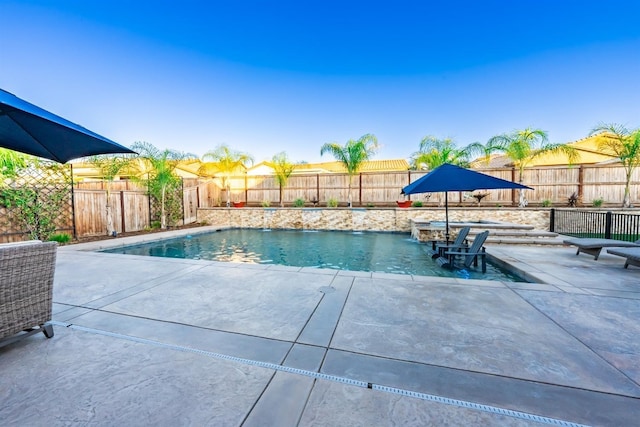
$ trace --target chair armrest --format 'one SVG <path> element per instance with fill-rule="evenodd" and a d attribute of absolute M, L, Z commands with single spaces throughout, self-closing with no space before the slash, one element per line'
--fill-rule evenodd
<path fill-rule="evenodd" d="M 486 253 L 484 250 L 483 251 L 477 252 L 457 251 L 446 251 L 445 254 L 448 255 L 485 255 Z"/>
<path fill-rule="evenodd" d="M 442 245 L 436 245 L 436 249 L 455 248 L 468 248 L 469 246 L 470 245 L 464 244 L 458 245 L 450 244 L 448 245 L 444 244 Z"/>

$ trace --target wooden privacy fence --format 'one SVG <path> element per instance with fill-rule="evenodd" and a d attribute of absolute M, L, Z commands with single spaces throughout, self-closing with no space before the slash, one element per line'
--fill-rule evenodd
<path fill-rule="evenodd" d="M 602 200 L 604 204 L 620 206 L 623 202 L 626 173 L 624 168 L 618 165 L 582 165 L 573 167 L 562 166 L 554 167 L 544 167 L 530 168 L 525 170 L 523 181 L 525 185 L 533 187 L 536 191 L 527 191 L 527 196 L 533 203 L 541 203 L 545 200 L 550 200 L 553 204 L 566 205 L 568 198 L 575 193 L 581 205 L 590 206 L 594 200 Z M 630 184 L 630 196 L 632 204 L 640 202 L 640 194 L 638 185 L 640 181 L 640 169 L 636 169 L 632 174 Z M 517 176 L 514 170 L 514 178 Z"/>
<path fill-rule="evenodd" d="M 606 205 L 621 205 L 624 191 L 625 171 L 621 166 L 568 166 L 527 168 L 524 172 L 523 183 L 535 189 L 526 191 L 526 196 L 531 205 L 541 205 L 545 200 L 556 206 L 566 206 L 570 196 L 574 193 L 578 196 L 580 205 L 590 206 L 595 199 L 602 199 Z M 428 173 L 421 171 L 361 173 L 351 177 L 352 202 L 357 206 L 394 206 L 396 201 L 405 199 L 400 189 Z M 331 198 L 343 205 L 348 201 L 349 178 L 347 174 L 328 173 L 324 174 L 303 174 L 291 176 L 283 190 L 283 202 L 289 206 L 297 199 L 303 199 L 309 206 L 314 202 L 324 207 Z M 149 225 L 148 199 L 143 190 L 130 181 L 117 181 L 112 184 L 114 215 L 114 223 L 118 232 L 140 230 Z M 230 200 L 258 206 L 266 202 L 272 206 L 278 206 L 280 190 L 275 175 L 239 175 L 230 177 Z M 184 179 L 183 184 L 184 223 L 196 222 L 196 208 L 225 206 L 227 195 L 219 179 Z M 81 209 L 85 212 L 103 212 L 105 209 L 94 210 L 105 204 L 104 182 L 80 183 L 78 189 L 95 191 L 91 197 L 84 193 L 76 203 L 76 209 Z M 518 190 L 488 190 L 488 196 L 481 201 L 480 206 L 518 206 Z M 103 213 L 88 219 L 76 215 L 77 235 L 82 236 L 106 229 L 106 219 Z M 414 194 L 407 199 L 423 202 L 425 206 L 439 206 L 444 204 L 444 193 Z M 461 206 L 475 206 L 478 202 L 467 192 L 451 192 L 449 196 L 449 204 Z M 480 169 L 484 173 L 510 181 L 518 181 L 518 171 L 513 168 Z M 640 170 L 635 170 L 631 182 L 631 203 L 640 203 Z"/>
<path fill-rule="evenodd" d="M 348 201 L 349 187 L 349 182 L 351 178 L 351 194 L 353 203 L 363 205 L 369 204 L 382 205 L 394 204 L 398 200 L 402 200 L 401 189 L 417 178 L 423 176 L 425 172 L 408 171 L 398 172 L 361 173 L 350 178 L 348 174 L 338 174 L 334 173 L 301 175 L 292 175 L 287 182 L 282 195 L 284 203 L 289 205 L 297 199 L 303 199 L 306 203 L 314 202 L 325 205 L 331 198 L 344 204 Z M 231 192 L 233 201 L 244 201 L 250 204 L 259 205 L 265 201 L 273 205 L 279 204 L 279 187 L 275 176 L 268 175 L 262 176 L 246 176 L 242 178 L 236 177 L 231 179 Z"/>
<path fill-rule="evenodd" d="M 579 204 L 589 206 L 597 199 L 602 199 L 605 205 L 622 205 L 626 176 L 624 168 L 617 165 L 582 165 L 573 167 L 561 166 L 526 168 L 523 175 L 523 183 L 535 190 L 526 190 L 526 197 L 531 204 L 539 205 L 546 201 L 554 205 L 566 206 L 571 195 L 575 193 L 579 199 Z M 355 205 L 393 205 L 395 201 L 404 199 L 400 192 L 403 187 L 416 180 L 428 172 L 419 171 L 361 173 L 351 178 L 352 192 L 352 200 Z M 331 173 L 327 174 L 292 175 L 283 191 L 283 202 L 289 205 L 297 199 L 303 199 L 307 202 L 317 201 L 324 206 L 329 199 L 335 199 L 345 205 L 348 199 L 349 175 Z M 265 201 L 274 206 L 279 203 L 279 188 L 275 176 L 269 175 L 260 176 L 245 175 L 230 177 L 231 192 L 230 199 L 234 201 L 243 201 L 249 204 L 258 205 Z M 481 205 L 515 206 L 518 202 L 518 190 L 489 190 L 487 197 L 482 200 Z M 518 182 L 518 171 L 514 168 L 479 169 L 483 173 L 510 181 Z M 444 203 L 444 193 L 411 195 L 410 199 L 419 200 L 428 205 L 440 205 Z M 449 203 L 463 205 L 477 203 L 470 193 L 455 192 L 449 194 Z M 634 171 L 631 181 L 631 203 L 640 203 L 640 192 L 637 184 L 640 183 L 640 168 Z M 223 191 L 219 187 L 214 191 L 217 195 L 217 202 L 209 206 L 221 206 L 226 199 Z"/>
<path fill-rule="evenodd" d="M 150 216 L 149 197 L 144 191 L 112 191 L 109 196 L 114 228 L 118 233 L 140 231 L 150 226 Z M 107 217 L 106 212 L 107 198 L 106 191 L 100 190 L 89 190 L 75 189 L 74 198 L 76 234 L 78 237 L 100 235 L 105 235 L 107 228 Z"/>
<path fill-rule="evenodd" d="M 291 176 L 283 192 L 283 202 L 289 206 L 297 199 L 303 199 L 309 207 L 312 203 L 325 207 L 331 198 L 344 206 L 348 199 L 349 180 L 351 179 L 352 199 L 355 206 L 395 206 L 396 201 L 406 199 L 400 193 L 402 188 L 427 173 L 422 171 L 401 171 L 397 172 L 361 173 L 350 178 L 347 174 L 303 174 Z M 527 168 L 522 182 L 536 190 L 526 190 L 526 196 L 532 206 L 539 205 L 546 201 L 557 207 L 566 206 L 570 196 L 575 193 L 579 199 L 578 205 L 589 206 L 597 199 L 601 199 L 605 205 L 620 206 L 623 200 L 625 181 L 625 169 L 617 165 L 597 166 L 568 166 Z M 76 182 L 72 191 L 67 183 L 71 201 L 68 208 L 60 208 L 61 216 L 56 219 L 56 231 L 72 232 L 77 237 L 106 234 L 106 182 Z M 131 181 L 116 181 L 111 184 L 110 202 L 114 227 L 118 233 L 138 231 L 150 226 L 150 205 L 146 190 Z M 228 196 L 219 179 L 183 179 L 181 190 L 182 218 L 179 224 L 196 222 L 197 207 L 224 206 Z M 241 175 L 230 177 L 230 200 L 256 206 L 267 202 L 272 206 L 278 206 L 280 191 L 274 175 L 257 176 Z M 10 211 L 10 204 L 7 200 L 0 208 L 0 241 L 18 240 L 29 233 L 24 227 L 13 220 L 14 216 Z M 487 197 L 481 201 L 481 206 L 517 206 L 518 194 L 517 190 L 490 190 Z M 451 206 L 476 206 L 477 202 L 469 193 L 453 192 L 448 194 Z M 444 203 L 444 193 L 412 195 L 409 199 L 422 202 L 427 206 L 438 206 Z M 484 173 L 511 181 L 518 181 L 517 170 L 509 168 L 479 170 Z M 630 197 L 632 205 L 640 203 L 640 168 L 632 173 Z M 41 191 L 32 185 L 31 193 Z"/>
<path fill-rule="evenodd" d="M 140 231 L 151 226 L 151 207 L 149 197 L 145 189 L 130 181 L 115 181 L 110 184 L 110 204 L 114 229 L 119 233 Z M 106 234 L 107 224 L 106 203 L 107 199 L 106 182 L 78 182 L 74 187 L 74 204 L 76 237 L 80 237 L 102 235 Z M 182 207 L 183 215 L 179 225 L 192 223 L 196 221 L 197 207 L 209 207 L 213 205 L 209 202 L 216 199 L 210 193 L 216 189 L 210 180 L 200 180 L 184 179 L 182 185 Z"/>

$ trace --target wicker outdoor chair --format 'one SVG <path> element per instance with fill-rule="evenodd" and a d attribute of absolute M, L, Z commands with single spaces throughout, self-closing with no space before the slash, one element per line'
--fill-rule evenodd
<path fill-rule="evenodd" d="M 29 241 L 5 244 L 0 244 L 0 346 L 42 331 L 47 338 L 53 337 L 53 326 L 44 323 L 52 319 L 52 296 L 57 246 L 56 242 Z"/>

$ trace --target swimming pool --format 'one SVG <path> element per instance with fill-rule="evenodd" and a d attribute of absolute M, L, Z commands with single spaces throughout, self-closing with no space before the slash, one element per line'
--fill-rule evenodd
<path fill-rule="evenodd" d="M 107 250 L 103 252 L 124 254 L 262 264 L 272 264 L 303 267 L 313 267 L 345 270 L 476 279 L 484 279 L 517 282 L 524 280 L 489 263 L 485 274 L 473 269 L 464 269 L 451 271 L 440 267 L 431 258 L 427 252 L 430 246 L 412 239 L 408 234 L 368 232 L 278 230 L 245 229 L 231 229 L 220 231 Z"/>

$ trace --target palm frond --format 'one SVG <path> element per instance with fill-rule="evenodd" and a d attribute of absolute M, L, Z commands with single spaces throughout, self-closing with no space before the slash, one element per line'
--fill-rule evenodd
<path fill-rule="evenodd" d="M 371 134 L 365 134 L 357 140 L 350 139 L 344 146 L 334 143 L 325 143 L 321 148 L 320 154 L 331 153 L 337 161 L 341 162 L 345 167 L 349 175 L 353 175 L 357 173 L 361 167 L 363 162 L 369 160 L 376 152 L 378 148 L 378 142 L 376 137 Z"/>

